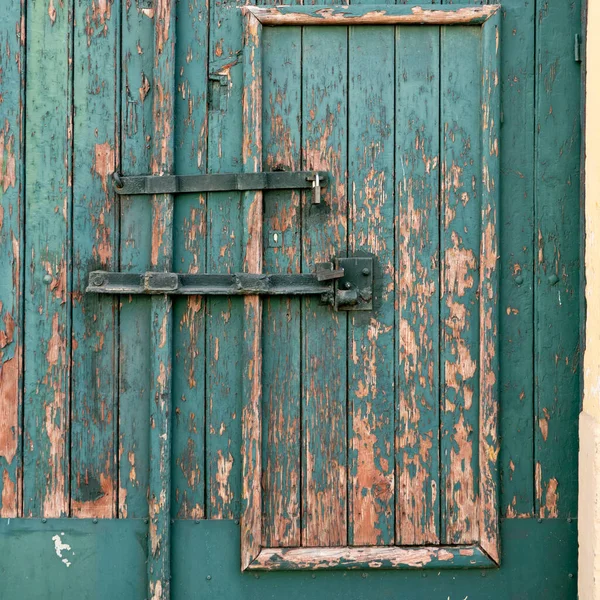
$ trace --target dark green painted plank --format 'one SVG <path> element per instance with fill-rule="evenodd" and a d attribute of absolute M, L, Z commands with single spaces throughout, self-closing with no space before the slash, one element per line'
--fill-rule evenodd
<path fill-rule="evenodd" d="M 263 300 L 263 412 L 262 429 L 263 467 L 263 545 L 268 546 L 300 546 L 300 407 L 301 402 L 300 371 L 301 324 L 300 299 L 269 297 Z M 263 33 L 263 166 L 266 171 L 281 168 L 298 171 L 301 167 L 301 28 L 264 28 Z M 264 195 L 264 273 L 300 273 L 301 197 L 299 191 L 268 191 Z"/>
<path fill-rule="evenodd" d="M 72 157 L 71 153 L 72 99 L 70 47 L 72 42 L 71 11 L 70 5 L 57 3 L 50 5 L 30 0 L 27 6 L 27 76 L 25 112 L 27 117 L 26 158 L 26 250 L 28 267 L 25 273 L 24 318 L 26 357 L 24 415 L 23 511 L 26 516 L 56 517 L 69 514 L 69 452 L 68 443 L 69 415 L 71 327 L 70 319 L 71 263 Z"/>
<path fill-rule="evenodd" d="M 120 297 L 119 337 L 119 517 L 143 517 L 148 515 L 147 493 L 149 477 L 150 377 L 150 359 L 149 342 L 151 334 L 150 299 L 137 296 Z M 152 95 L 151 85 L 153 62 L 153 22 L 147 13 L 137 9 L 135 4 L 122 4 L 122 86 L 121 171 L 128 175 L 150 172 L 150 149 L 148 142 L 152 135 Z M 150 270 L 150 249 L 152 226 L 150 203 L 147 198 L 122 196 L 121 201 L 120 224 L 120 271 L 131 272 Z"/>
<path fill-rule="evenodd" d="M 347 539 L 347 367 L 346 362 L 347 340 L 347 314 L 333 312 L 330 307 L 320 305 L 319 300 L 306 299 L 303 303 L 302 329 L 303 445 L 302 468 L 303 479 L 302 542 L 306 546 L 344 545 Z M 304 169 L 328 169 L 332 177 L 319 206 L 312 206 L 310 193 L 303 197 L 302 245 L 303 272 L 314 269 L 314 264 L 344 254 L 347 246 L 347 71 L 347 30 L 339 27 L 322 28 L 305 27 L 303 32 L 302 131 Z"/>
<path fill-rule="evenodd" d="M 573 599 L 577 598 L 577 521 L 555 520 L 538 523 L 533 519 L 511 519 L 503 522 L 505 561 L 500 569 L 487 569 L 484 577 L 481 570 L 440 569 L 434 572 L 380 570 L 360 571 L 239 573 L 239 527 L 232 522 L 176 522 L 173 531 L 173 552 L 179 559 L 173 565 L 173 598 L 242 598 L 246 600 L 326 598 L 333 600 L 371 600 L 375 598 L 446 600 L 450 599 L 529 600 L 534 598 Z M 553 565 L 542 570 L 539 565 Z"/>
<path fill-rule="evenodd" d="M 502 434 L 502 450 L 500 460 L 502 479 L 502 514 L 511 517 L 519 517 L 533 514 L 533 413 L 533 271 L 534 253 L 533 202 L 534 169 L 533 158 L 534 130 L 534 72 L 535 58 L 533 33 L 535 9 L 534 3 L 524 3 L 519 0 L 509 0 L 503 3 L 500 46 L 501 66 L 500 70 L 502 123 L 500 130 L 501 205 L 500 242 L 501 271 L 500 292 L 500 330 L 501 334 L 500 355 L 500 430 Z"/>
<path fill-rule="evenodd" d="M 23 300 L 23 278 L 24 270 L 22 266 L 24 245 L 23 217 L 24 207 L 24 134 L 23 109 L 25 80 L 24 57 L 24 32 L 21 28 L 25 7 L 24 2 L 12 2 L 3 9 L 3 18 L 0 24 L 0 96 L 3 100 L 0 104 L 0 277 L 5 284 L 0 289 L 0 406 L 0 517 L 15 517 L 20 514 L 22 495 L 22 410 Z"/>
<path fill-rule="evenodd" d="M 396 459 L 397 492 L 396 519 L 396 542 L 404 544 L 425 544 L 439 542 L 439 435 L 440 419 L 439 410 L 440 328 L 439 313 L 439 145 L 440 28 L 436 27 L 418 28 L 402 26 L 396 28 L 396 129 L 397 249 L 396 268 L 398 315 L 398 381 Z"/>
<path fill-rule="evenodd" d="M 579 204 L 580 144 L 580 117 L 579 113 L 580 65 L 574 61 L 572 46 L 575 34 L 581 32 L 580 2 L 564 3 L 552 0 L 537 3 L 536 52 L 536 125 L 535 192 L 536 275 L 534 296 L 535 300 L 535 379 L 536 393 L 535 466 L 536 512 L 541 518 L 574 515 L 577 509 L 577 419 L 580 407 L 579 369 L 581 360 L 579 318 L 580 269 L 579 250 L 581 209 Z"/>
<path fill-rule="evenodd" d="M 206 316 L 206 358 L 207 362 L 206 397 L 206 517 L 211 518 L 231 518 L 239 516 L 241 495 L 241 404 L 242 366 L 240 349 L 242 341 L 243 321 L 243 301 L 238 298 L 212 298 L 207 301 Z M 210 22 L 209 75 L 215 79 L 211 80 L 210 109 L 208 119 L 208 172 L 241 172 L 242 130 L 242 78 L 241 61 L 242 39 L 241 14 L 236 8 L 236 2 L 210 3 Z M 242 270 L 242 219 L 240 194 L 233 192 L 209 193 L 207 201 L 207 273 L 228 273 Z"/>
<path fill-rule="evenodd" d="M 118 59 L 120 1 L 101 7 L 79 0 L 75 6 L 75 21 L 89 23 L 88 27 L 75 28 L 74 64 L 73 177 L 73 255 L 72 364 L 75 376 L 72 381 L 71 416 L 71 512 L 74 516 L 110 518 L 116 516 L 117 464 L 116 426 L 117 422 L 117 374 L 116 298 L 85 293 L 88 272 L 95 269 L 115 270 L 118 264 L 118 207 L 110 176 L 116 170 L 118 123 L 113 116 L 118 113 L 119 98 Z"/>
<path fill-rule="evenodd" d="M 375 311 L 350 313 L 348 327 L 348 454 L 349 485 L 348 492 L 348 544 L 353 545 L 389 545 L 394 543 L 395 502 L 394 475 L 394 337 L 394 151 L 394 50 L 395 38 L 393 26 L 363 26 L 348 28 L 348 188 L 351 192 L 349 200 L 348 243 L 350 254 L 365 253 L 376 257 L 377 290 L 374 299 Z"/>
<path fill-rule="evenodd" d="M 173 514 L 180 518 L 201 518 L 205 515 L 204 497 L 205 493 L 204 450 L 205 428 L 205 344 L 205 303 L 203 297 L 175 298 L 173 305 L 174 334 L 173 383 Z M 207 157 L 207 89 L 208 6 L 198 0 L 178 3 L 176 58 L 177 68 L 175 115 L 175 173 L 183 175 L 205 173 Z M 206 271 L 206 194 L 182 194 L 177 197 L 174 210 L 174 271 L 187 273 L 202 273 Z"/>
<path fill-rule="evenodd" d="M 441 538 L 444 543 L 470 543 L 478 539 L 477 518 L 478 479 L 479 383 L 478 363 L 479 355 L 479 266 L 481 203 L 481 32 L 480 28 L 457 27 L 442 27 L 441 34 L 441 170 L 442 180 L 440 217 L 442 298 L 440 303 L 441 335 L 440 349 L 442 393 L 441 398 L 441 482 L 440 486 Z"/>
<path fill-rule="evenodd" d="M 30 600 L 73 600 L 140 599 L 146 596 L 146 584 L 145 569 L 147 526 L 142 520 L 130 519 L 126 520 L 106 519 L 94 523 L 91 519 L 48 519 L 47 523 L 36 519 L 10 519 L 0 521 L 0 576 L 2 583 L 1 597 L 7 600 L 19 598 Z"/>

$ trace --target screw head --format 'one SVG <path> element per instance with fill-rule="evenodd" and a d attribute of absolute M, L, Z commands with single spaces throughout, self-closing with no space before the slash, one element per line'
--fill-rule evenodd
<path fill-rule="evenodd" d="M 47 285 L 51 283 L 53 278 L 52 277 L 50 274 L 45 274 L 43 278 L 43 282 Z"/>
<path fill-rule="evenodd" d="M 362 573 L 362 578 L 367 578 L 367 573 Z"/>
<path fill-rule="evenodd" d="M 44 523 L 48 522 L 47 521 L 47 520 L 46 518 L 42 518 L 41 522 Z"/>
<path fill-rule="evenodd" d="M 350 282 L 346 282 L 344 286 L 347 290 L 351 289 L 352 285 Z"/>
<path fill-rule="evenodd" d="M 98 518 L 94 517 L 92 521 L 95 524 L 99 523 L 98 522 Z"/>
<path fill-rule="evenodd" d="M 554 274 L 548 277 L 548 283 L 552 286 L 556 285 L 558 283 L 559 279 L 557 275 Z"/>
<path fill-rule="evenodd" d="M 105 279 L 104 275 L 99 273 L 95 273 L 90 276 L 90 284 L 94 286 L 103 286 L 105 283 Z"/>
<path fill-rule="evenodd" d="M 571 580 L 574 576 L 574 575 L 573 573 L 569 573 L 568 576 Z"/>
<path fill-rule="evenodd" d="M 522 275 L 519 275 L 515 277 L 515 280 L 514 280 L 517 285 L 522 285 L 524 281 L 524 279 Z"/>
<path fill-rule="evenodd" d="M 207 575 L 206 577 L 207 578 L 205 579 L 210 581 L 211 579 L 211 575 Z"/>
<path fill-rule="evenodd" d="M 370 269 L 366 268 L 362 269 L 362 273 L 365 277 L 366 276 L 370 275 Z"/>

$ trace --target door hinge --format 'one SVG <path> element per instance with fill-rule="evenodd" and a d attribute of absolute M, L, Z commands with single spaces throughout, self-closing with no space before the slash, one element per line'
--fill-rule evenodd
<path fill-rule="evenodd" d="M 251 274 L 245 273 L 223 274 L 184 274 L 164 272 L 131 273 L 96 271 L 90 273 L 86 293 L 137 295 L 222 295 L 229 296 L 266 295 L 291 296 L 304 295 L 320 295 L 322 303 L 330 305 L 336 310 L 352 311 L 361 310 L 372 310 L 373 284 L 373 258 L 369 257 L 336 258 L 329 262 L 317 264 L 314 273 L 294 274 Z"/>
<path fill-rule="evenodd" d="M 581 51 L 582 44 L 581 35 L 579 34 L 575 34 L 574 39 L 574 58 L 575 62 L 580 63 L 582 62 Z"/>

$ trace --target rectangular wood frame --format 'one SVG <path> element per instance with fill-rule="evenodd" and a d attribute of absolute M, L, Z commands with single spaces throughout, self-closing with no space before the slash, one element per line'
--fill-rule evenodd
<path fill-rule="evenodd" d="M 340 25 L 470 25 L 482 27 L 482 68 L 481 95 L 482 117 L 482 168 L 480 270 L 480 329 L 479 352 L 480 385 L 479 458 L 479 543 L 470 545 L 269 548 L 262 545 L 261 438 L 262 373 L 261 302 L 258 296 L 247 296 L 244 302 L 244 329 L 243 362 L 246 366 L 243 376 L 241 570 L 404 568 L 495 567 L 500 564 L 498 493 L 498 329 L 497 325 L 498 269 L 498 242 L 497 227 L 499 192 L 499 155 L 498 151 L 499 107 L 499 41 L 500 5 L 475 6 L 454 4 L 424 8 L 416 6 L 346 6 L 342 7 L 286 6 L 267 8 L 248 6 L 241 9 L 244 22 L 243 77 L 243 172 L 258 172 L 262 170 L 262 68 L 261 35 L 263 26 Z M 262 273 L 262 239 L 263 206 L 262 191 L 251 191 L 243 194 L 245 255 L 243 268 L 250 273 Z"/>

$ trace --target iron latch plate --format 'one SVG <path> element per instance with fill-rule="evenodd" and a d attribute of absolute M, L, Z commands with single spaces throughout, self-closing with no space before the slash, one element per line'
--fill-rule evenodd
<path fill-rule="evenodd" d="M 368 311 L 373 310 L 373 287 L 374 283 L 373 270 L 373 257 L 348 257 L 346 258 L 339 258 L 335 260 L 337 268 L 342 269 L 344 274 L 341 278 L 335 280 L 335 309 L 343 311 Z"/>

